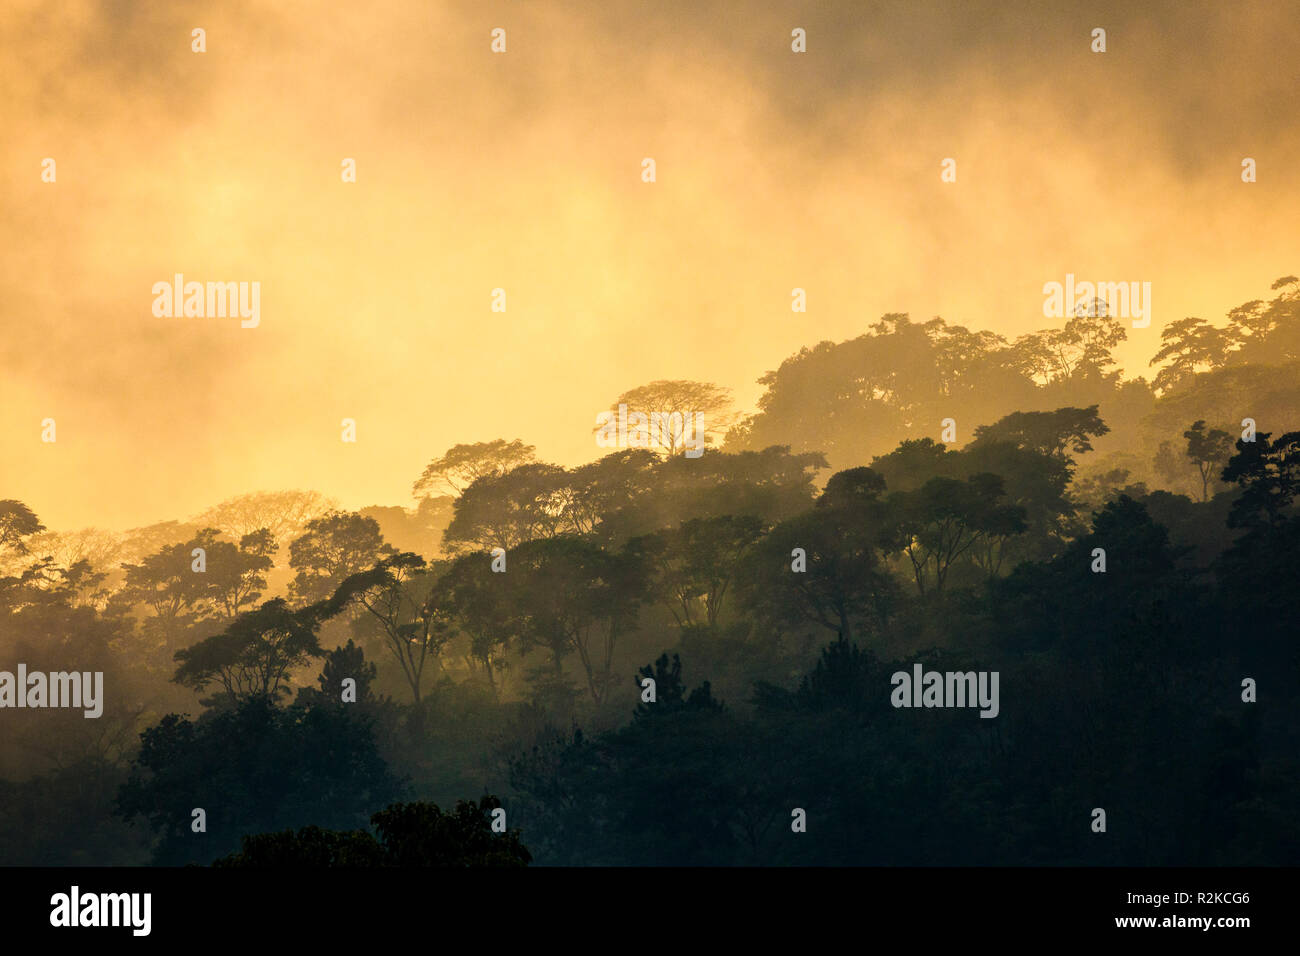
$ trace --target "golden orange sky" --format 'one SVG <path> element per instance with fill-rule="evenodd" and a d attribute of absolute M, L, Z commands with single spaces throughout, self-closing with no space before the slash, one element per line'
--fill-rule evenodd
<path fill-rule="evenodd" d="M 292 0 L 193 3 L 8 0 L 0 14 L 0 299 L 4 307 L 0 496 L 23 499 L 51 528 L 122 528 L 190 515 L 241 491 L 313 487 L 349 507 L 405 503 L 425 463 L 455 443 L 520 437 L 561 465 L 595 459 L 594 418 L 624 390 L 660 378 L 702 379 L 732 388 L 742 409 L 754 407 L 758 377 L 804 345 L 856 336 L 889 311 L 1016 335 L 1044 326 L 1042 284 L 1065 277 L 1152 282 L 1153 320 L 1119 351 L 1128 374 L 1146 374 L 1164 324 L 1191 314 L 1213 320 L 1299 268 L 1300 8 L 1294 3 L 1040 4 L 975 3 L 321 3 Z M 179 272 L 194 280 L 261 282 L 261 325 L 243 330 L 237 319 L 155 318 L 151 287 Z M 790 289 L 807 289 L 808 313 L 790 312 Z M 358 443 L 340 442 L 340 419 L 356 419 Z M 807 29 L 808 53 L 790 52 L 792 28 Z M 942 158 L 958 160 L 958 182 L 940 182 Z M 1107 53 L 1090 52 L 1090 30 L 1107 29 Z M 1239 164 L 1255 157 L 1259 182 L 1242 184 Z M 341 183 L 342 158 L 357 159 L 357 183 Z M 490 52 L 492 28 L 507 30 L 507 53 Z M 207 53 L 191 53 L 192 28 L 206 29 Z M 42 158 L 57 160 L 57 183 L 41 182 Z M 657 160 L 657 183 L 641 182 L 642 158 Z M 495 287 L 507 290 L 507 313 L 489 311 Z M 42 443 L 40 422 L 56 419 L 57 442 Z"/>

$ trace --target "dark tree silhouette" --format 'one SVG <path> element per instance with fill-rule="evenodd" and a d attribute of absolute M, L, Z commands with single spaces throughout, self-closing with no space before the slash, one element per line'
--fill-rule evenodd
<path fill-rule="evenodd" d="M 524 867 L 533 859 L 516 828 L 497 833 L 492 830 L 492 812 L 502 807 L 497 797 L 486 796 L 476 803 L 461 800 L 453 811 L 442 811 L 434 803 L 396 803 L 370 817 L 379 839 L 364 830 L 332 831 L 313 826 L 291 831 L 244 836 L 240 852 L 213 862 L 216 867 L 310 868 L 419 867 Z"/>

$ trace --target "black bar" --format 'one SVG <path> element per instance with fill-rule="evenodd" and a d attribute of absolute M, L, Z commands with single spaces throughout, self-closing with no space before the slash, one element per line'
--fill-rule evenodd
<path fill-rule="evenodd" d="M 540 868 L 521 869 L 225 870 L 192 868 L 0 868 L 1 912 L 7 941 L 40 936 L 52 941 L 76 932 L 81 940 L 181 943 L 282 941 L 371 943 L 414 933 L 430 946 L 468 934 L 497 949 L 508 937 L 536 943 L 553 936 L 598 946 L 682 943 L 696 931 L 761 942 L 774 933 L 796 933 L 806 946 L 832 932 L 865 941 L 899 934 L 925 945 L 947 939 L 999 943 L 1011 940 L 1096 938 L 1183 942 L 1195 935 L 1230 944 L 1243 932 L 1273 934 L 1286 930 L 1294 872 L 1278 868 L 1159 869 L 1115 868 L 784 868 L 780 869 Z M 76 885 L 83 903 L 87 893 L 151 893 L 149 936 L 136 937 L 130 927 L 52 927 L 52 898 Z M 1163 920 L 1248 919 L 1249 926 L 1161 924 Z M 1124 918 L 1155 918 L 1154 926 L 1117 926 Z"/>

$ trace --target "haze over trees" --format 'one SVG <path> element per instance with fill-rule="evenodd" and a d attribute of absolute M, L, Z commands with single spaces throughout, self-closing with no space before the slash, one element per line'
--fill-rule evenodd
<path fill-rule="evenodd" d="M 723 433 L 731 398 L 713 384 L 667 380 L 627 390 L 617 402 L 705 415 L 715 442 L 697 459 L 676 446 L 617 449 L 577 467 L 546 462 L 521 438 L 454 445 L 412 477 L 414 503 L 345 511 L 316 491 L 240 494 L 195 516 L 116 535 L 94 529 L 50 530 L 23 501 L 0 500 L 0 669 L 104 672 L 103 717 L 60 709 L 7 709 L 0 753 L 0 855 L 2 862 L 265 865 L 782 864 L 1293 864 L 1300 859 L 1300 717 L 1295 631 L 1300 621 L 1300 288 L 1290 276 L 1216 325 L 1190 318 L 1162 328 L 1154 382 L 1122 377 L 1112 355 L 1127 329 L 1099 307 L 1018 339 L 890 314 L 850 341 L 809 346 L 764 375 L 758 409 Z M 1003 695 L 996 720 L 962 709 L 895 709 L 889 676 L 918 664 L 943 671 L 998 671 Z M 1118 823 L 1101 841 L 1088 827 L 1096 805 Z M 807 813 L 807 832 L 791 831 L 792 809 Z"/>

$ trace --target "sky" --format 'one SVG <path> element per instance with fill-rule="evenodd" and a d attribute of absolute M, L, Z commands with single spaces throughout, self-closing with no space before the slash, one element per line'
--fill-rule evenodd
<path fill-rule="evenodd" d="M 51 529 L 124 528 L 191 516 L 235 493 L 314 488 L 350 507 L 412 503 L 411 486 L 427 462 L 457 443 L 521 437 L 544 459 L 571 466 L 600 456 L 592 425 L 622 391 L 658 379 L 697 379 L 731 388 L 742 411 L 755 408 L 761 375 L 804 346 L 856 337 L 889 311 L 1015 336 L 1054 324 L 1042 315 L 1043 283 L 1078 278 L 1152 282 L 1152 321 L 1117 352 L 1127 375 L 1148 375 L 1163 325 L 1192 314 L 1214 321 L 1300 267 L 1300 56 L 1300 4 L 907 2 L 401 2 L 8 0 L 0 10 L 0 497 L 24 500 Z M 154 282 L 259 281 L 261 321 L 154 316 Z M 807 290 L 807 313 L 790 311 L 792 288 Z M 1241 182 L 1242 158 L 1257 160 L 1258 182 Z M 957 182 L 941 182 L 940 162 L 956 159 Z M 356 443 L 341 442 L 341 419 L 356 420 Z M 806 30 L 807 53 L 791 52 L 793 28 Z M 506 30 L 506 53 L 491 52 L 491 30 Z M 1106 29 L 1106 53 L 1091 52 L 1093 28 Z M 206 53 L 192 52 L 192 29 L 206 30 Z M 356 183 L 342 182 L 341 162 L 356 159 Z M 494 288 L 506 290 L 506 312 L 490 311 Z M 656 160 L 656 182 L 642 182 L 643 158 Z M 56 160 L 56 182 L 41 181 L 44 158 Z M 56 442 L 41 441 L 45 418 L 56 420 Z"/>

